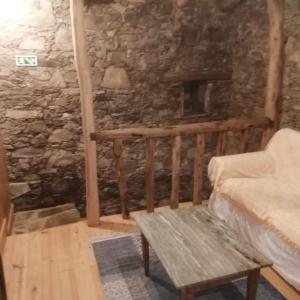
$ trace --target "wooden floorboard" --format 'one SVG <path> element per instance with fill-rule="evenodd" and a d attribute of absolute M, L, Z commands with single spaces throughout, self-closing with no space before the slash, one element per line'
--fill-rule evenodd
<path fill-rule="evenodd" d="M 283 279 L 280 275 L 272 269 L 270 268 L 266 268 L 262 270 L 262 275 L 287 299 L 290 300 L 299 300 L 300 298 L 300 292 L 299 292 L 285 281 Z"/>
<path fill-rule="evenodd" d="M 118 216 L 113 216 L 103 217 L 99 227 L 91 228 L 87 226 L 85 221 L 36 232 L 19 235 L 15 235 L 8 237 L 4 253 L 4 265 L 7 284 L 8 300 L 87 300 L 100 300 L 105 299 L 95 259 L 90 244 L 91 240 L 122 233 L 135 231 L 136 227 L 133 220 L 123 220 L 119 214 Z M 289 300 L 300 299 L 300 295 L 288 285 L 278 279 L 271 270 L 264 270 L 264 275 L 274 281 L 278 290 Z M 183 206 L 190 206 L 190 204 L 186 204 Z M 133 213 L 133 216 L 139 213 Z"/>

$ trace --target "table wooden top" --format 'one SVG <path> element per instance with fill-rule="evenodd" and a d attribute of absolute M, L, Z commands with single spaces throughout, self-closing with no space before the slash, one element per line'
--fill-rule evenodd
<path fill-rule="evenodd" d="M 179 289 L 228 277 L 241 274 L 241 276 L 249 271 L 272 265 L 272 263 L 257 251 L 248 243 L 240 240 L 236 233 L 223 221 L 218 218 L 214 213 L 204 206 L 195 206 L 191 208 L 184 208 L 155 213 L 146 214 L 136 217 L 135 219 L 141 231 L 160 260 L 177 289 Z"/>

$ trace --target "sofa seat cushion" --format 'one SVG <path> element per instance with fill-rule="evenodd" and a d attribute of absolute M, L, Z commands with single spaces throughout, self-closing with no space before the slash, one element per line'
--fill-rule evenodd
<path fill-rule="evenodd" d="M 268 223 L 273 227 L 273 231 L 276 231 L 279 236 L 291 245 L 296 249 L 300 250 L 300 207 L 295 209 L 285 209 L 281 210 L 281 209 L 274 210 L 270 212 L 270 217 Z"/>
<path fill-rule="evenodd" d="M 225 180 L 221 185 L 215 188 L 214 193 L 218 194 L 238 207 L 254 217 L 256 221 L 267 225 L 271 228 L 283 239 L 295 245 L 296 244 L 299 251 L 300 251 L 300 188 L 296 186 L 287 184 L 270 177 L 268 178 L 233 178 Z"/>

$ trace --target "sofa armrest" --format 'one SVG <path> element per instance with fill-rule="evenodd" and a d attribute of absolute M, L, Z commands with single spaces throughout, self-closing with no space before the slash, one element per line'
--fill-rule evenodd
<path fill-rule="evenodd" d="M 208 167 L 208 175 L 213 186 L 219 185 L 225 180 L 231 178 L 256 178 L 267 177 L 272 176 L 274 165 L 272 157 L 265 151 L 259 151 L 261 152 L 246 153 L 242 154 L 214 157 L 211 160 Z"/>

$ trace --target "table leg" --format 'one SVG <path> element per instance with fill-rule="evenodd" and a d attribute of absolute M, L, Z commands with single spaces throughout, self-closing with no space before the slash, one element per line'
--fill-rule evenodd
<path fill-rule="evenodd" d="M 141 232 L 141 238 L 142 250 L 144 266 L 145 275 L 148 276 L 149 276 L 149 244 L 144 235 Z"/>
<path fill-rule="evenodd" d="M 193 289 L 191 288 L 184 288 L 182 289 L 181 290 L 181 300 L 192 300 L 193 298 Z"/>
<path fill-rule="evenodd" d="M 6 300 L 7 298 L 6 289 L 6 285 L 5 281 L 3 265 L 2 257 L 0 254 L 0 299 L 2 300 Z"/>
<path fill-rule="evenodd" d="M 251 272 L 250 272 L 248 276 L 247 283 L 247 300 L 255 300 L 256 298 L 257 289 L 259 277 L 260 275 L 260 270 L 255 270 Z"/>

